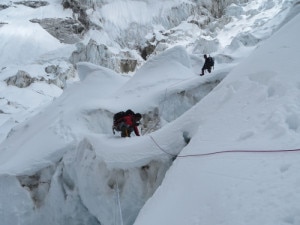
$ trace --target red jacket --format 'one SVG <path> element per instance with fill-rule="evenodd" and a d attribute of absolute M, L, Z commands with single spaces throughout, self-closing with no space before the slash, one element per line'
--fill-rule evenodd
<path fill-rule="evenodd" d="M 133 115 L 126 115 L 128 116 L 124 116 L 122 119 L 126 124 L 132 127 L 133 127 L 134 131 L 136 135 L 136 136 L 140 136 L 139 131 L 137 125 L 137 124 Z"/>

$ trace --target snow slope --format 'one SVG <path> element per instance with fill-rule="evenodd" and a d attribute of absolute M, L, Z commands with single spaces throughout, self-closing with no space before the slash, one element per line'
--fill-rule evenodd
<path fill-rule="evenodd" d="M 0 45 L 0 48 L 5 56 L 0 58 L 0 65 L 1 69 L 5 66 L 16 66 L 16 64 L 20 66 L 27 64 L 32 63 L 40 57 L 45 54 L 56 49 L 64 47 L 59 41 L 47 33 L 39 24 L 30 22 L 31 19 L 35 18 L 40 19 L 52 17 L 57 18 L 63 18 L 71 15 L 69 10 L 63 10 L 59 1 L 56 0 L 50 5 L 36 9 L 20 5 L 16 7 L 10 7 L 4 10 L 6 11 L 0 13 L 0 21 L 7 24 L 3 25 L 0 30 L 0 34 L 2 41 Z M 6 2 L 0 2 L 3 4 Z"/>
<path fill-rule="evenodd" d="M 253 26 L 265 24 L 253 33 L 263 39 L 277 29 L 279 30 L 270 38 L 258 43 L 249 28 L 249 36 L 243 34 L 235 39 L 227 35 L 226 30 L 237 31 L 247 28 L 247 18 L 236 20 L 220 33 L 220 53 L 232 52 L 232 59 L 224 60 L 227 56 L 219 55 L 221 63 L 212 74 L 201 77 L 196 74 L 201 68 L 199 55 L 191 54 L 195 42 L 203 46 L 200 39 L 189 45 L 190 36 L 172 44 L 174 47 L 150 59 L 131 76 L 118 74 L 111 70 L 87 62 L 77 64 L 78 80 L 67 85 L 63 91 L 57 87 L 41 82 L 34 83 L 24 90 L 1 83 L 1 107 L 6 110 L 1 115 L 3 138 L 0 145 L 0 225 L 78 224 L 82 225 L 151 224 L 228 224 L 267 225 L 300 224 L 299 185 L 299 134 L 300 130 L 298 61 L 300 52 L 298 27 L 299 21 L 299 1 L 263 1 L 261 8 L 253 0 L 251 11 L 251 4 L 236 8 L 232 6 L 227 13 L 247 12 Z M 113 113 L 129 108 L 143 114 L 140 137 L 120 138 L 119 134 L 113 135 L 111 129 Z M 53 52 L 38 46 L 32 58 L 20 57 L 21 64 L 33 61 L 33 65 L 21 65 L 37 76 L 43 71 L 39 63 L 45 60 L 61 60 L 61 54 L 68 53 L 73 46 L 66 47 L 48 35 L 49 48 L 58 48 Z M 112 22 L 121 27 L 128 22 L 137 21 L 134 14 L 129 16 L 120 8 L 116 18 L 110 18 Z M 144 6 L 145 1 L 130 1 L 122 2 L 115 0 L 106 5 L 109 13 L 117 2 L 128 7 Z M 8 68 L 1 68 L 1 76 L 6 77 L 20 68 L 11 60 Z M 71 11 L 56 11 L 54 6 L 50 4 L 49 9 L 54 16 L 71 16 Z M 26 97 L 24 112 L 17 103 L 21 96 Z M 33 44 L 26 44 L 35 34 L 30 33 L 30 38 L 22 38 L 25 50 Z M 176 29 L 189 31 L 190 25 L 182 23 Z M 19 14 L 14 21 L 27 26 Z M 34 13 L 38 12 L 24 7 L 24 15 Z M 43 30 L 31 24 L 38 34 L 45 34 Z M 266 17 L 277 14 L 265 25 Z M 164 1 L 169 5 L 180 1 Z M 295 4 L 288 15 L 288 6 Z M 267 13 L 256 14 L 260 9 Z M 125 16 L 129 21 L 119 21 Z M 232 150 L 249 152 L 226 152 Z M 14 41 L 21 36 L 12 36 Z M 227 49 L 222 49 L 233 40 Z"/>
<path fill-rule="evenodd" d="M 113 199 L 117 182 L 122 190 L 122 207 L 126 216 L 124 220 L 126 224 L 132 223 L 143 204 L 153 193 L 161 181 L 172 160 L 170 156 L 166 155 L 156 147 L 155 143 L 148 135 L 123 139 L 117 134 L 113 135 L 111 129 L 112 115 L 118 110 L 125 110 L 129 107 L 146 115 L 152 110 L 159 108 L 163 97 L 178 92 L 178 84 L 183 81 L 185 90 L 194 88 L 195 84 L 205 84 L 210 78 L 202 79 L 194 74 L 190 65 L 188 54 L 183 47 L 178 46 L 152 59 L 131 78 L 121 76 L 110 70 L 88 63 L 78 63 L 78 69 L 80 81 L 68 86 L 60 97 L 38 114 L 16 127 L 0 145 L 1 163 L 0 162 L 1 183 L 11 177 L 15 192 L 22 196 L 29 192 L 32 200 L 27 196 L 28 205 L 24 206 L 25 216 L 21 213 L 16 213 L 16 219 L 25 220 L 24 224 L 39 224 L 42 218 L 45 224 L 53 224 L 53 214 L 59 214 L 54 220 L 55 224 L 64 224 L 68 222 L 65 218 L 76 212 L 71 208 L 74 204 L 81 208 L 78 213 L 78 217 L 92 218 L 100 223 L 111 224 L 115 207 Z M 180 131 L 161 135 L 166 140 L 175 139 L 166 146 L 166 150 L 178 153 L 186 144 Z M 9 205 L 10 197 L 13 193 L 3 187 L 1 198 L 4 205 Z M 6 217 L 11 214 L 11 209 L 7 207 L 1 211 L 1 216 Z M 68 198 L 54 199 L 66 194 Z M 107 199 L 99 205 L 99 199 Z M 99 180 L 100 184 L 94 184 L 95 180 Z M 76 221 L 77 217 L 73 217 L 70 221 Z M 22 186 L 12 179 L 19 180 Z M 167 87 L 170 91 L 165 95 Z M 208 91 L 202 91 L 204 96 Z M 144 104 L 146 99 L 150 104 Z M 192 107 L 192 103 L 186 109 Z"/>
<path fill-rule="evenodd" d="M 299 213 L 300 209 L 299 168 L 300 152 L 260 152 L 260 150 L 266 151 L 299 149 L 300 118 L 299 113 L 299 75 L 297 62 L 300 54 L 299 33 L 297 29 L 300 19 L 299 13 L 296 18 L 289 22 L 256 50 L 240 65 L 231 72 L 214 91 L 178 120 L 184 121 L 194 117 L 193 122 L 185 122 L 186 128 L 198 121 L 198 127 L 188 146 L 184 148 L 168 172 L 161 186 L 143 208 L 134 224 L 239 224 L 300 224 Z M 194 155 L 229 150 L 255 150 L 250 153 L 224 153 L 208 156 L 192 156 Z"/>
<path fill-rule="evenodd" d="M 49 0 L 46 6 L 35 8 L 27 7 L 16 0 L 10 1 L 4 0 L 0 3 L 7 7 L 0 11 L 0 34 L 1 40 L 0 47 L 2 54 L 0 61 L 0 105 L 1 109 L 0 124 L 0 140 L 4 140 L 11 129 L 16 125 L 26 120 L 37 113 L 62 93 L 62 89 L 68 82 L 72 83 L 77 77 L 76 65 L 72 65 L 69 58 L 73 53 L 88 48 L 82 52 L 84 60 L 96 63 L 102 63 L 118 71 L 120 70 L 119 60 L 125 58 L 137 61 L 137 69 L 144 63 L 139 49 L 149 45 L 156 46 L 154 55 L 177 45 L 183 45 L 192 56 L 191 65 L 195 74 L 199 74 L 203 60 L 202 53 L 213 53 L 218 63 L 217 70 L 224 75 L 230 71 L 234 65 L 251 52 L 260 41 L 269 36 L 284 19 L 294 1 L 290 0 L 286 1 L 279 0 L 273 1 L 252 1 L 246 4 L 245 1 L 230 5 L 221 18 L 212 17 L 210 10 L 215 3 L 210 1 L 197 2 L 177 0 L 153 1 L 80 1 L 79 6 L 87 7 L 86 13 L 92 23 L 96 26 L 86 32 L 80 43 L 66 44 L 52 36 L 38 24 L 30 21 L 53 19 L 47 26 L 53 25 L 62 34 L 67 31 L 61 30 L 55 20 L 60 19 L 79 18 L 78 14 L 69 9 L 63 9 L 61 0 Z M 16 75 L 20 71 L 24 71 L 37 80 L 27 88 L 16 88 L 10 85 L 6 85 L 5 79 Z M 95 41 L 92 46 L 88 46 L 91 40 Z"/>

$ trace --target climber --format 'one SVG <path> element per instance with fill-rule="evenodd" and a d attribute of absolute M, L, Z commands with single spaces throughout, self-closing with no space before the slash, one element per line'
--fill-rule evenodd
<path fill-rule="evenodd" d="M 211 56 L 207 56 L 205 53 L 204 57 L 205 61 L 203 66 L 202 69 L 202 74 L 201 72 L 200 76 L 203 76 L 206 69 L 210 74 L 211 72 L 211 71 L 214 66 L 214 60 Z"/>
<path fill-rule="evenodd" d="M 129 108 L 126 112 L 122 111 L 117 113 L 114 115 L 113 126 L 113 132 L 115 135 L 115 130 L 117 131 L 121 131 L 121 137 L 129 137 L 131 136 L 131 132 L 134 131 L 136 136 L 140 136 L 138 128 L 139 123 L 142 117 L 140 113 L 135 113 L 131 110 Z"/>

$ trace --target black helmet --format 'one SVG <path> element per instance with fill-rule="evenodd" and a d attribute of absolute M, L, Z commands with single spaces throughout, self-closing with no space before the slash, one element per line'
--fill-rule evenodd
<path fill-rule="evenodd" d="M 126 115 L 134 115 L 134 112 L 130 109 L 129 108 L 126 112 L 125 111 Z"/>
<path fill-rule="evenodd" d="M 140 120 L 142 117 L 140 113 L 136 113 L 135 116 L 136 119 Z"/>

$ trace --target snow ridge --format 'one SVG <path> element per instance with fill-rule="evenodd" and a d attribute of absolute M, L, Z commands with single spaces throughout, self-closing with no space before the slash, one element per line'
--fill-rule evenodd
<path fill-rule="evenodd" d="M 299 55 L 299 1 L 286 0 L 238 1 L 202 1 L 178 0 L 150 1 L 120 0 L 50 1 L 46 4 L 41 1 L 20 2 L 14 0 L 1 2 L 0 26 L 1 48 L 4 56 L 0 58 L 0 136 L 0 224 L 7 225 L 69 224 L 94 225 L 133 224 L 137 225 L 156 224 L 219 224 L 276 225 L 299 224 L 299 157 L 297 152 L 259 155 L 230 153 L 203 157 L 176 157 L 176 155 L 200 155 L 236 149 L 252 150 L 299 149 L 300 116 L 298 63 Z M 122 138 L 111 131 L 113 113 L 129 109 L 142 113 L 141 137 Z M 217 63 L 212 73 L 199 76 L 205 52 L 213 55 Z"/>

